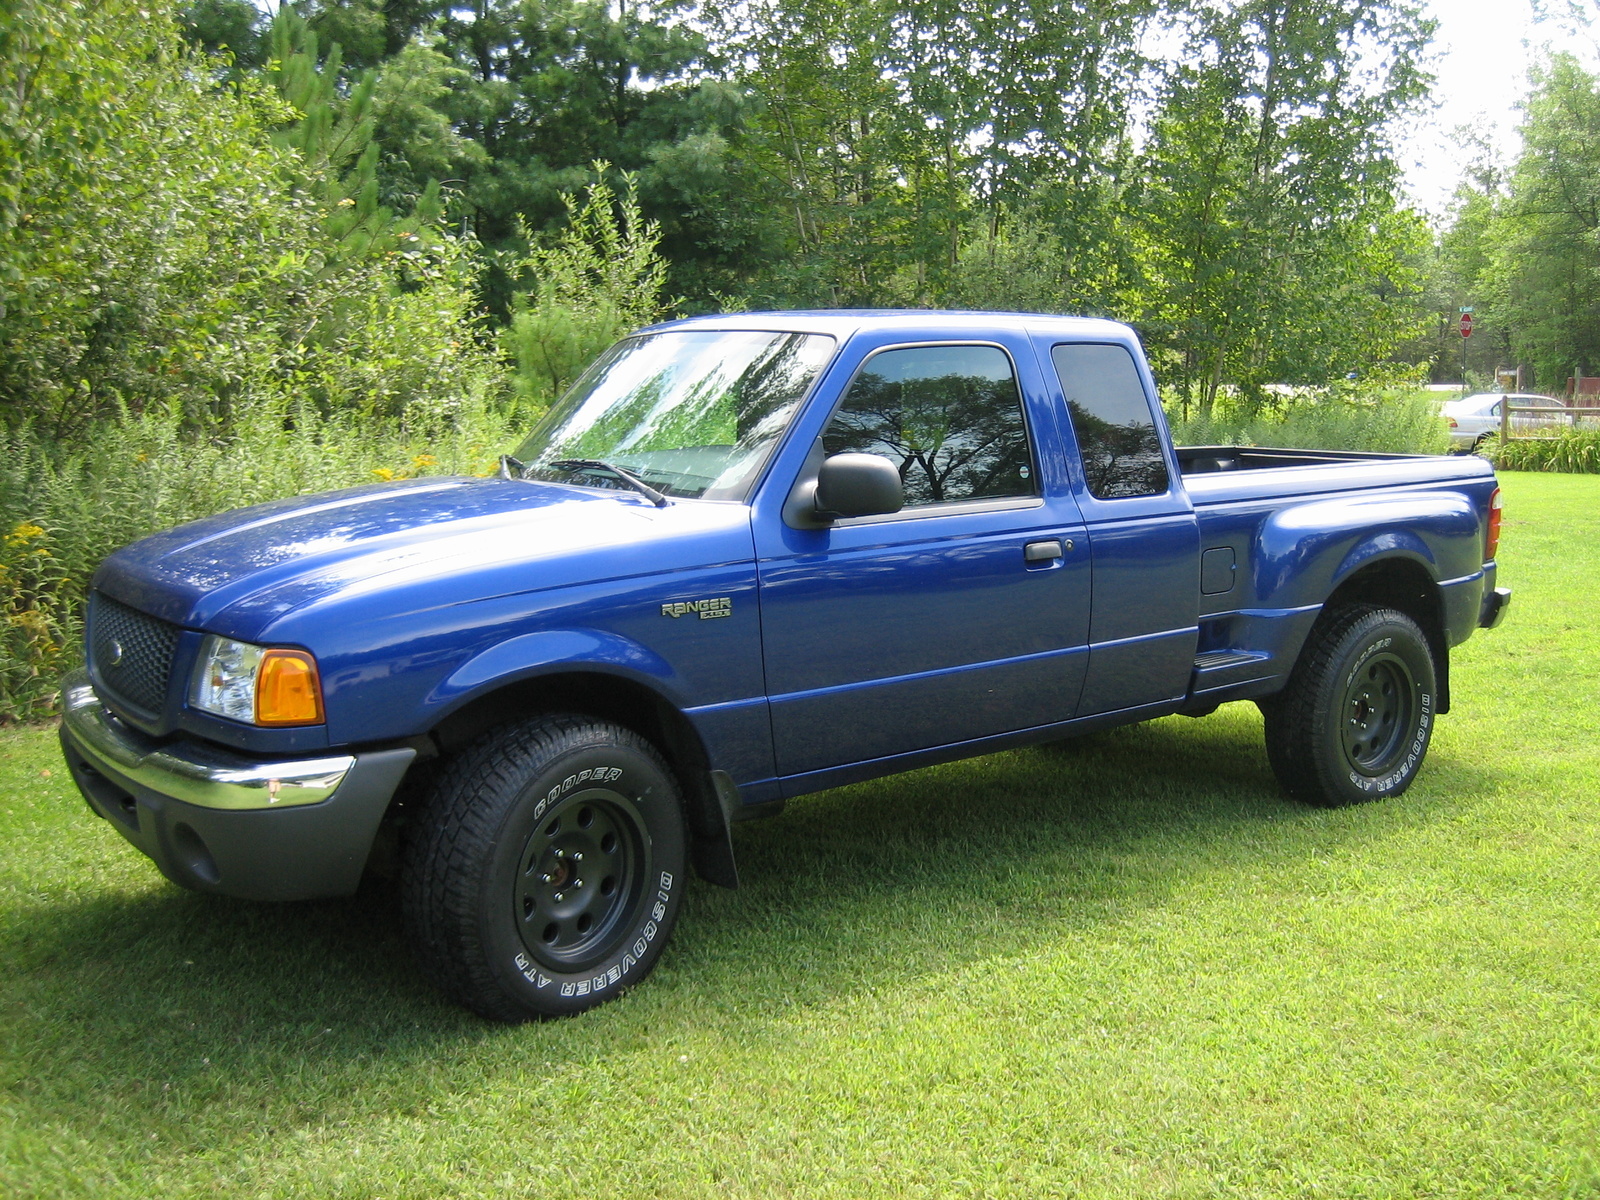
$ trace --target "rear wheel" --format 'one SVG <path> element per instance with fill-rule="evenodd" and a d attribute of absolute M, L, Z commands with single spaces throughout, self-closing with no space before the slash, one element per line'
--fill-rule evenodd
<path fill-rule="evenodd" d="M 1331 807 L 1402 794 L 1420 769 L 1430 740 L 1436 706 L 1435 665 L 1425 634 L 1409 617 L 1393 609 L 1362 605 L 1342 608 L 1324 617 L 1310 637 L 1284 691 L 1262 704 L 1269 761 L 1285 792 L 1309 803 Z"/>
<path fill-rule="evenodd" d="M 407 926 L 424 968 L 442 989 L 482 1015 L 506 1021 L 576 1013 L 612 997 L 650 972 L 662 952 L 682 901 L 686 847 L 678 791 L 669 769 L 651 743 L 624 727 L 579 716 L 543 716 L 494 731 L 444 770 L 407 839 L 402 866 L 402 897 Z"/>

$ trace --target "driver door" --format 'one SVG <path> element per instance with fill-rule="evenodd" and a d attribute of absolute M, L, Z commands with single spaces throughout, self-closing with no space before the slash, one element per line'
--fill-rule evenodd
<path fill-rule="evenodd" d="M 1069 719 L 1076 711 L 1087 659 L 1089 573 L 1082 520 L 1050 453 L 1041 452 L 1037 432 L 1054 428 L 1035 403 L 1041 390 L 1032 347 L 1020 336 L 1014 343 L 887 345 L 862 360 L 820 435 L 811 460 L 846 451 L 878 453 L 899 466 L 907 502 L 898 514 L 838 520 L 824 529 L 783 526 L 757 543 L 764 650 L 778 773 L 789 779 Z"/>

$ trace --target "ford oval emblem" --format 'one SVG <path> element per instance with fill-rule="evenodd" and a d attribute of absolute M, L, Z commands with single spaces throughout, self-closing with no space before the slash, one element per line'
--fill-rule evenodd
<path fill-rule="evenodd" d="M 112 639 L 109 645 L 109 665 L 113 667 L 120 665 L 124 657 L 124 648 L 120 640 Z"/>

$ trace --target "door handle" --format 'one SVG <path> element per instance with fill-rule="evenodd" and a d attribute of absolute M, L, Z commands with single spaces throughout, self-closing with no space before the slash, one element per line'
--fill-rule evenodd
<path fill-rule="evenodd" d="M 1073 549 L 1072 539 L 1061 540 L 1052 539 L 1027 543 L 1024 552 L 1026 562 L 1043 562 L 1060 558 Z"/>

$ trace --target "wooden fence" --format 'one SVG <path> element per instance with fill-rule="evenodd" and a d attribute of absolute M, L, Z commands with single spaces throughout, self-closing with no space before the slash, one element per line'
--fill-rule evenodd
<path fill-rule="evenodd" d="M 1557 408 L 1507 404 L 1503 402 L 1500 407 L 1500 438 L 1503 443 L 1514 435 L 1525 437 L 1557 437 L 1559 433 L 1547 432 L 1556 428 L 1558 421 L 1567 420 L 1571 428 L 1577 429 L 1584 417 L 1600 418 L 1600 406 L 1566 407 Z M 1513 414 L 1536 414 L 1552 418 L 1549 422 L 1528 423 L 1518 427 L 1512 420 Z M 1516 432 L 1520 430 L 1536 429 L 1543 431 L 1538 433 Z"/>

